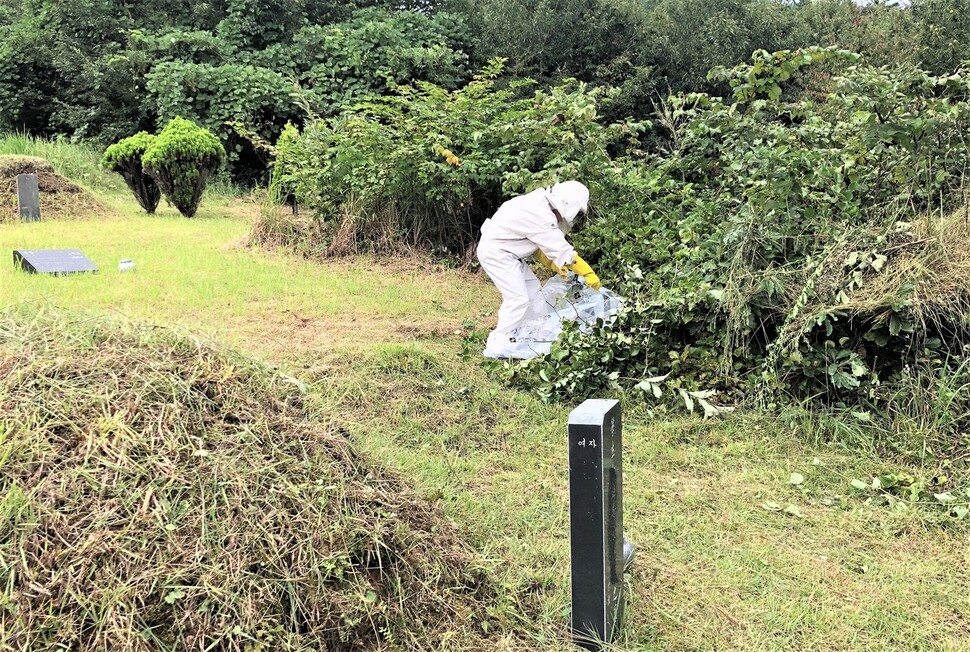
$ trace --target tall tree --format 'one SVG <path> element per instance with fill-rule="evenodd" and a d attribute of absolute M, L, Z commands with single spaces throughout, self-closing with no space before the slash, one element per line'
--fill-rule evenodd
<path fill-rule="evenodd" d="M 713 91 L 722 90 L 707 81 L 707 74 L 714 66 L 730 66 L 746 60 L 754 50 L 776 51 L 792 46 L 791 34 L 797 19 L 797 7 L 769 0 L 659 0 L 650 6 L 646 35 L 647 60 L 668 87 L 675 91 Z"/>
<path fill-rule="evenodd" d="M 956 71 L 962 64 L 970 59 L 970 0 L 914 0 L 911 11 L 918 26 L 919 44 L 918 59 L 926 69 L 937 74 L 950 74 Z"/>

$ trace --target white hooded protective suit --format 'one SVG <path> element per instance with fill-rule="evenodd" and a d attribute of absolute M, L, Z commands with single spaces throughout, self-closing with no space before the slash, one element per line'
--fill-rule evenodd
<path fill-rule="evenodd" d="M 523 260 L 541 250 L 556 266 L 563 267 L 573 262 L 576 253 L 565 237 L 579 213 L 587 210 L 590 191 L 582 184 L 574 180 L 557 184 L 550 189 L 539 189 L 505 202 L 491 219 L 486 220 L 481 229 L 482 236 L 477 249 L 479 261 L 503 297 L 496 327 L 489 335 L 484 355 L 488 357 L 509 357 L 517 330 L 524 322 L 542 315 L 543 303 L 540 281 Z M 564 221 L 559 221 L 553 209 L 557 210 Z"/>

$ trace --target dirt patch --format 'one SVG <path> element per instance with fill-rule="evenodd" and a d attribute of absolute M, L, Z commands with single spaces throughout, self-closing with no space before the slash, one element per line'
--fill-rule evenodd
<path fill-rule="evenodd" d="M 443 343 L 453 347 L 456 354 L 460 349 L 459 336 L 454 333 L 462 327 L 458 320 L 441 321 L 386 317 L 363 314 L 357 315 L 349 314 L 336 316 L 317 313 L 311 309 L 301 310 L 282 308 L 278 310 L 259 310 L 250 315 L 238 317 L 232 316 L 223 317 L 216 328 L 203 330 L 204 334 L 218 341 L 229 341 L 250 353 L 269 360 L 300 366 L 310 363 L 326 362 L 356 352 L 364 351 L 381 344 L 400 344 L 420 341 L 434 344 Z M 196 324 L 206 324 L 206 315 L 194 313 L 183 320 L 186 326 L 197 329 Z"/>

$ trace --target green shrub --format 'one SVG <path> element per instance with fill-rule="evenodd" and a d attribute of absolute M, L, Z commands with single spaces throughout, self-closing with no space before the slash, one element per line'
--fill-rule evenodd
<path fill-rule="evenodd" d="M 155 179 L 168 201 L 187 217 L 192 217 L 196 212 L 207 181 L 218 169 L 225 158 L 225 150 L 217 138 L 210 132 L 183 118 L 172 119 L 146 151 L 142 160 L 145 172 Z"/>
<path fill-rule="evenodd" d="M 712 73 L 735 90 L 733 101 L 697 94 L 675 96 L 669 110 L 673 149 L 647 166 L 634 166 L 612 177 L 613 195 L 624 201 L 597 205 L 599 217 L 576 240 L 605 283 L 627 298 L 626 308 L 612 327 L 603 326 L 587 337 L 569 330 L 547 357 L 516 368 L 513 376 L 549 397 L 638 388 L 652 398 L 657 390 L 695 407 L 711 388 L 771 405 L 793 400 L 819 400 L 837 406 L 877 402 L 881 387 L 895 383 L 906 368 L 926 367 L 927 357 L 963 358 L 962 344 L 970 341 L 965 308 L 970 302 L 970 256 L 963 212 L 942 218 L 964 204 L 963 184 L 970 157 L 968 142 L 970 81 L 963 73 L 938 78 L 910 65 L 880 68 L 863 65 L 849 52 L 814 50 L 756 54 L 752 64 Z M 839 70 L 826 87 L 792 97 L 786 90 L 807 69 L 822 64 Z"/>
<path fill-rule="evenodd" d="M 401 244 L 425 246 L 440 251 L 463 253 L 478 240 L 480 224 L 509 196 L 563 179 L 596 179 L 614 166 L 608 148 L 641 132 L 642 125 L 635 123 L 600 124 L 596 105 L 602 93 L 571 80 L 549 91 L 525 94 L 530 82 L 520 82 L 509 88 L 497 88 L 495 80 L 502 66 L 496 61 L 479 78 L 455 92 L 428 83 L 400 87 L 397 94 L 368 102 L 337 118 L 309 122 L 301 134 L 291 127 L 278 142 L 274 184 L 282 197 L 292 193 L 300 203 L 311 208 L 326 228 L 330 254 L 368 249 L 387 252 Z"/>
<path fill-rule="evenodd" d="M 146 132 L 139 133 L 123 140 L 107 148 L 101 161 L 102 166 L 121 175 L 129 188 L 134 194 L 140 206 L 148 213 L 154 213 L 161 198 L 161 191 L 158 185 L 152 177 L 144 172 L 142 160 L 143 156 L 155 141 L 156 137 Z"/>

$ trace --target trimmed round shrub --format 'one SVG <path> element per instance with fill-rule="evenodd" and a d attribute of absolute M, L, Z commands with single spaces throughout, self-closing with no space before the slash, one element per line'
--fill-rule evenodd
<path fill-rule="evenodd" d="M 225 149 L 214 134 L 183 118 L 174 118 L 155 139 L 142 158 L 143 170 L 155 179 L 168 201 L 187 217 L 192 217 L 196 213 L 207 181 L 217 170 L 226 157 Z"/>
<path fill-rule="evenodd" d="M 155 141 L 156 137 L 143 131 L 124 139 L 107 148 L 101 160 L 101 165 L 105 168 L 120 174 L 134 194 L 141 207 L 148 213 L 154 213 L 161 198 L 161 190 L 153 178 L 145 173 L 143 169 L 142 158 L 146 151 Z"/>

